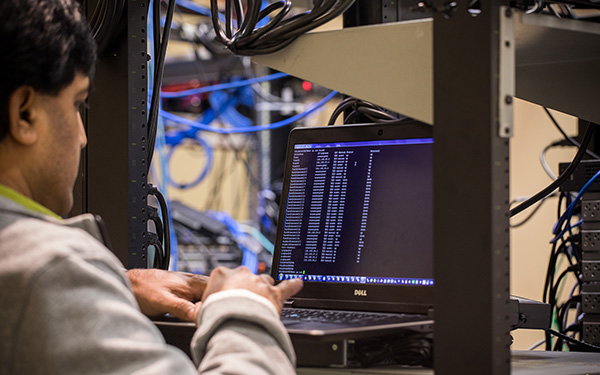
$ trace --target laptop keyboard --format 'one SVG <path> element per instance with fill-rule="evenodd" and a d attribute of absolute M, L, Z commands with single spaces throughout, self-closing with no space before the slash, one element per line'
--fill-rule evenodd
<path fill-rule="evenodd" d="M 403 314 L 372 313 L 349 311 L 338 311 L 311 309 L 284 308 L 282 312 L 282 321 L 286 322 L 297 321 L 336 324 L 350 324 L 358 326 L 363 326 L 406 322 L 407 316 Z"/>

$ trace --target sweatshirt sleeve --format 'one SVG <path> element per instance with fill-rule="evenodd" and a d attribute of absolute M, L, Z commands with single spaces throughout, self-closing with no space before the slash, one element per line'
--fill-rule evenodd
<path fill-rule="evenodd" d="M 199 372 L 206 375 L 229 374 L 276 375 L 295 374 L 295 357 L 294 350 L 289 337 L 274 307 L 267 299 L 245 290 L 230 290 L 217 293 L 208 297 L 204 303 L 199 317 L 198 328 L 192 340 L 192 353 L 195 361 L 199 366 Z"/>
<path fill-rule="evenodd" d="M 73 256 L 68 256 L 54 259 L 32 277 L 27 290 L 27 299 L 16 338 L 16 353 L 13 372 L 18 374 L 51 373 L 67 375 L 101 374 L 112 375 L 121 374 L 160 375 L 171 374 L 184 375 L 197 373 L 195 366 L 183 352 L 165 343 L 161 334 L 151 321 L 140 312 L 123 274 L 110 264 L 99 259 L 86 260 Z"/>

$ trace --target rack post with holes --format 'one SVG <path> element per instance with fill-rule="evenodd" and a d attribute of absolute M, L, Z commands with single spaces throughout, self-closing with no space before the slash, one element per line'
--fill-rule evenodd
<path fill-rule="evenodd" d="M 82 115 L 88 138 L 88 144 L 83 152 L 80 177 L 75 185 L 73 214 L 88 212 L 100 215 L 104 219 L 113 251 L 127 268 L 147 268 L 146 210 L 147 178 L 146 151 L 147 135 L 147 42 L 146 19 L 148 8 L 148 0 L 127 0 L 120 22 L 123 32 L 100 54 L 88 102 L 91 109 Z M 84 1 L 84 10 L 89 15 L 94 11 L 95 1 Z"/>
<path fill-rule="evenodd" d="M 509 229 L 508 216 L 509 178 L 508 139 L 498 131 L 501 125 L 499 119 L 502 105 L 511 105 L 511 100 L 500 101 L 501 82 L 500 61 L 501 35 L 501 17 L 513 17 L 509 10 L 502 11 L 503 1 L 482 2 L 481 14 L 473 15 L 467 11 L 468 1 L 456 1 L 456 7 L 449 8 L 450 2 L 437 2 L 434 17 L 434 113 L 435 125 L 434 162 L 434 193 L 435 360 L 436 374 L 510 374 L 509 273 Z M 467 229 L 469 233 L 468 240 L 464 235 Z"/>

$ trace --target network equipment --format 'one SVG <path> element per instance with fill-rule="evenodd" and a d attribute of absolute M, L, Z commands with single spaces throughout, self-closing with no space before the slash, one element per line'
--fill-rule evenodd
<path fill-rule="evenodd" d="M 563 317 L 572 309 L 577 310 L 578 318 L 573 327 L 562 327 L 566 331 L 573 329 L 579 332 L 583 341 L 596 345 L 600 345 L 600 178 L 600 161 L 596 160 L 581 161 L 580 165 L 573 173 L 572 178 L 563 184 L 560 190 L 567 193 L 574 192 L 583 192 L 580 196 L 580 203 L 578 209 L 581 219 L 581 227 L 579 238 L 575 240 L 575 258 L 578 262 L 572 265 L 573 271 L 577 276 L 580 284 L 580 294 L 574 296 L 562 305 Z M 561 171 L 567 168 L 567 164 L 560 164 Z"/>

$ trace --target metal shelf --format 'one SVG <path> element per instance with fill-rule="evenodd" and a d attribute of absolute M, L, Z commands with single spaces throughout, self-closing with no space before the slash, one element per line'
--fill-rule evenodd
<path fill-rule="evenodd" d="M 299 37 L 296 42 L 284 50 L 268 55 L 253 57 L 255 62 L 341 92 L 347 95 L 370 101 L 389 109 L 430 124 L 433 122 L 433 19 L 392 23 L 312 33 Z M 551 16 L 518 14 L 515 25 L 516 59 L 516 97 L 553 108 L 589 121 L 600 122 L 600 105 L 596 104 L 600 96 L 600 24 L 588 22 L 555 18 Z"/>
<path fill-rule="evenodd" d="M 598 103 L 600 98 L 600 24 L 540 15 L 520 15 L 516 30 L 517 53 L 516 58 L 516 93 L 517 97 L 567 113 L 585 120 L 600 123 L 600 107 Z"/>
<path fill-rule="evenodd" d="M 430 124 L 433 123 L 433 51 L 432 47 L 433 33 L 431 20 L 421 20 L 360 27 L 329 31 L 309 33 L 298 38 L 292 45 L 276 53 L 253 57 L 255 62 L 361 99 L 370 101 L 389 109 Z"/>

